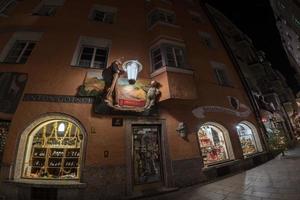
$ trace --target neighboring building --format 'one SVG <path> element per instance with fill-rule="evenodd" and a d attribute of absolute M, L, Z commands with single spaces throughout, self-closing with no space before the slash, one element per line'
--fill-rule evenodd
<path fill-rule="evenodd" d="M 281 36 L 282 44 L 284 48 L 288 58 L 291 65 L 296 71 L 295 77 L 300 85 L 300 44 L 299 38 L 300 32 L 300 2 L 297 0 L 290 0 L 292 1 L 284 0 L 270 0 L 271 7 L 273 9 L 277 27 Z"/>
<path fill-rule="evenodd" d="M 214 28 L 210 23 L 197 1 L 184 0 L 136 0 L 126 1 L 114 0 L 97 2 L 90 0 L 63 0 L 47 1 L 29 0 L 25 1 L 0 1 L 7 3 L 0 11 L 4 13 L 0 21 L 0 87 L 0 136 L 6 139 L 1 170 L 0 194 L 10 199 L 118 199 L 165 191 L 205 181 L 243 168 L 247 168 L 266 160 L 266 147 L 258 124 L 246 92 L 234 67 Z M 121 57 L 125 59 L 122 68 L 117 68 Z M 7 5 L 14 2 L 14 6 Z"/>
<path fill-rule="evenodd" d="M 260 115 L 269 137 L 279 132 L 283 133 L 292 143 L 295 133 L 293 127 L 293 120 L 290 118 L 297 109 L 296 101 L 292 91 L 288 86 L 284 77 L 279 71 L 273 69 L 270 62 L 266 58 L 264 51 L 257 51 L 250 38 L 241 31 L 227 18 L 220 12 L 214 8 L 208 5 L 207 7 L 219 30 L 230 50 L 229 50 L 241 71 L 242 74 L 256 102 Z"/>

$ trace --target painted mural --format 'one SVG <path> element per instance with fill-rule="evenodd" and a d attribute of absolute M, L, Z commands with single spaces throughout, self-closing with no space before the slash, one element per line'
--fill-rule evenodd
<path fill-rule="evenodd" d="M 3 72 L 5 73 L 0 73 L 0 86 L 1 84 L 0 91 L 0 113 L 11 114 L 15 112 L 18 105 L 20 99 L 23 93 L 23 91 L 27 81 L 27 74 L 22 73 L 8 72 Z"/>
<path fill-rule="evenodd" d="M 95 97 L 94 112 L 100 114 L 121 114 L 144 115 L 154 115 L 158 114 L 157 106 L 156 104 L 160 94 L 159 88 L 160 86 L 158 82 L 147 79 L 139 79 L 134 82 L 134 84 L 130 83 L 124 72 L 116 73 L 111 76 L 108 79 L 105 70 L 99 70 L 97 71 L 91 71 L 87 72 L 84 82 L 78 89 L 77 96 L 84 96 Z"/>

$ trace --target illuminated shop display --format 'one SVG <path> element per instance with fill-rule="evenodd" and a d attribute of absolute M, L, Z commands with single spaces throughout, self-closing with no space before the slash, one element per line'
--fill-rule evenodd
<path fill-rule="evenodd" d="M 206 165 L 214 163 L 228 160 L 229 158 L 226 145 L 224 134 L 221 129 L 215 126 L 210 125 L 206 125 L 201 127 L 198 133 L 199 140 L 204 164 Z"/>
<path fill-rule="evenodd" d="M 29 136 L 27 142 L 27 147 L 26 151 L 23 175 L 24 178 L 56 179 L 79 179 L 81 152 L 83 140 L 83 135 L 79 127 L 75 124 L 66 120 L 51 120 L 41 124 L 35 128 Z"/>
<path fill-rule="evenodd" d="M 247 155 L 255 153 L 259 150 L 257 150 L 257 145 L 255 139 L 254 134 L 250 127 L 245 124 L 241 123 L 236 126 L 240 141 L 243 152 L 243 155 Z"/>

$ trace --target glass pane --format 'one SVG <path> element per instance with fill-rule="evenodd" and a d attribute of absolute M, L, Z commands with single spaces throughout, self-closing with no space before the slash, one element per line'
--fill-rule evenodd
<path fill-rule="evenodd" d="M 201 127 L 198 133 L 199 140 L 203 159 L 205 165 L 217 162 L 224 161 L 229 159 L 227 151 L 226 142 L 225 143 L 224 133 L 218 128 L 214 126 L 210 125 L 206 125 Z"/>
<path fill-rule="evenodd" d="M 25 41 L 16 41 L 15 43 L 9 52 L 7 57 L 6 57 L 4 62 L 11 63 L 17 63 L 17 60 L 21 53 L 25 47 L 27 42 Z"/>
<path fill-rule="evenodd" d="M 173 52 L 173 48 L 171 47 L 166 47 L 166 60 L 167 66 L 174 67 L 176 67 L 176 64 Z"/>
<path fill-rule="evenodd" d="M 104 22 L 105 17 L 105 13 L 101 11 L 97 10 L 95 10 L 93 14 L 93 20 L 98 21 Z"/>
<path fill-rule="evenodd" d="M 80 66 L 85 66 L 89 67 L 91 64 L 93 58 L 94 48 L 88 47 L 83 47 L 82 50 L 78 64 Z"/>
<path fill-rule="evenodd" d="M 184 52 L 183 50 L 178 48 L 174 48 L 174 50 L 176 58 L 177 63 L 177 67 L 183 67 L 184 65 Z"/>
<path fill-rule="evenodd" d="M 26 63 L 26 62 L 32 51 L 35 45 L 36 44 L 32 42 L 30 43 L 29 43 L 27 47 L 24 51 L 19 61 L 19 63 Z"/>
<path fill-rule="evenodd" d="M 239 137 L 241 145 L 243 151 L 243 155 L 245 155 L 252 154 L 257 152 L 256 142 L 255 141 L 253 132 L 250 127 L 249 127 L 246 125 L 241 123 L 237 127 L 236 126 Z"/>
<path fill-rule="evenodd" d="M 159 22 L 159 15 L 158 11 L 154 11 L 150 16 L 150 25 L 152 25 L 156 23 L 158 20 Z"/>
<path fill-rule="evenodd" d="M 113 23 L 114 15 L 114 13 L 105 13 L 105 22 L 111 24 Z"/>
<path fill-rule="evenodd" d="M 36 14 L 42 16 L 54 16 L 56 14 L 57 6 L 43 5 L 40 9 Z"/>
<path fill-rule="evenodd" d="M 152 63 L 154 67 L 155 70 L 161 67 L 162 67 L 162 57 L 160 49 L 158 48 L 159 49 L 152 50 Z"/>
<path fill-rule="evenodd" d="M 166 19 L 168 23 L 173 24 L 175 23 L 175 16 L 173 15 L 166 15 Z"/>

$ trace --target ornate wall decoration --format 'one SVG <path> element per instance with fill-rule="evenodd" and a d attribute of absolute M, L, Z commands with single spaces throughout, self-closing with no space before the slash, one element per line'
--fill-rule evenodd
<path fill-rule="evenodd" d="M 18 104 L 23 92 L 25 85 L 27 81 L 27 74 L 22 73 L 8 72 L 3 72 L 5 73 L 0 73 L 0 86 L 1 84 L 0 91 L 0 112 L 11 114 L 13 114 L 16 110 Z"/>
<path fill-rule="evenodd" d="M 140 115 L 158 115 L 157 102 L 160 96 L 160 92 L 159 90 L 160 84 L 154 80 L 144 79 L 134 79 L 138 76 L 132 72 L 138 73 L 141 70 L 140 63 L 136 64 L 132 64 L 137 61 L 129 61 L 125 62 L 126 66 L 123 65 L 124 71 L 121 67 L 120 61 L 116 60 L 108 67 L 102 71 L 93 71 L 87 72 L 84 82 L 78 89 L 78 96 L 97 97 L 94 106 L 94 112 L 101 114 L 114 114 L 121 115 L 119 114 Z M 130 70 L 136 67 L 131 73 Z"/>
<path fill-rule="evenodd" d="M 228 96 L 229 103 L 234 109 L 218 106 L 203 106 L 195 108 L 192 112 L 195 117 L 200 118 L 205 118 L 205 113 L 208 112 L 220 112 L 229 114 L 234 115 L 238 117 L 248 117 L 251 113 L 251 111 L 249 107 L 244 104 L 240 103 L 239 101 L 232 104 L 232 102 L 238 100 L 237 98 Z"/>

